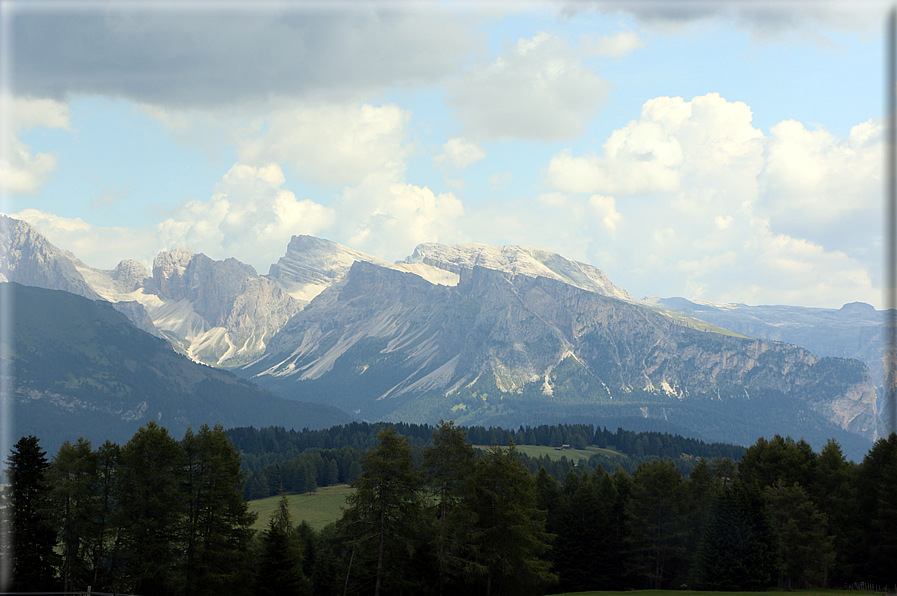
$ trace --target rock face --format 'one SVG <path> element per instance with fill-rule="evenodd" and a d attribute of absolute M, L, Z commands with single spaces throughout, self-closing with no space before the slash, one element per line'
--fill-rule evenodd
<path fill-rule="evenodd" d="M 726 427 L 721 436 L 750 443 L 760 434 L 794 434 L 795 428 L 822 441 L 835 429 L 873 438 L 876 430 L 875 391 L 865 367 L 857 361 L 818 357 L 792 345 L 695 330 L 651 309 L 574 286 L 552 278 L 515 275 L 478 266 L 459 268 L 459 283 L 453 287 L 432 284 L 418 276 L 357 261 L 344 278 L 323 292 L 272 339 L 264 357 L 244 371 L 266 387 L 335 405 L 366 418 L 420 421 L 451 417 L 461 422 L 484 424 L 531 424 L 587 412 L 660 417 L 715 439 L 713 425 Z M 773 406 L 786 414 L 767 421 L 759 409 Z M 698 418 L 714 418 L 710 427 Z"/>
<path fill-rule="evenodd" d="M 355 261 L 369 262 L 388 267 L 390 263 L 330 241 L 306 235 L 293 236 L 287 248 L 286 254 L 270 267 L 267 277 L 275 281 L 293 297 L 305 305 L 322 291 L 343 277 Z"/>
<path fill-rule="evenodd" d="M 884 375 L 882 364 L 883 329 L 884 313 L 875 310 L 871 305 L 863 303 L 849 303 L 839 309 L 809 308 L 783 305 L 771 306 L 751 306 L 743 304 L 716 304 L 705 302 L 694 302 L 681 298 L 651 298 L 649 302 L 665 309 L 685 314 L 745 335 L 798 345 L 818 355 L 857 359 L 863 362 L 869 369 L 876 387 L 882 387 Z"/>
<path fill-rule="evenodd" d="M 0 275 L 3 279 L 109 301 L 140 328 L 158 334 L 193 360 L 220 367 L 235 367 L 282 395 L 336 405 L 366 418 L 434 422 L 446 417 L 465 423 L 513 425 L 585 420 L 599 422 L 636 416 L 664 422 L 707 439 L 751 443 L 761 434 L 804 436 L 820 445 L 833 436 L 847 449 L 849 440 L 865 441 L 861 454 L 877 431 L 876 390 L 867 368 L 854 357 L 875 365 L 879 359 L 880 318 L 869 305 L 851 304 L 840 310 L 698 304 L 679 299 L 639 301 L 613 285 L 599 269 L 533 247 L 422 244 L 403 262 L 392 264 L 322 239 L 293 236 L 285 254 L 264 277 L 237 259 L 216 260 L 182 249 L 159 253 L 150 273 L 138 262 L 126 260 L 110 271 L 94 269 L 57 248 L 25 222 L 0 218 Z M 811 348 L 814 354 L 779 340 Z"/>
<path fill-rule="evenodd" d="M 231 258 L 220 262 L 182 248 L 174 251 L 160 253 L 154 261 L 152 283 L 153 298 L 146 300 L 147 309 L 164 335 L 193 359 L 217 366 L 234 366 L 246 363 L 262 354 L 269 339 L 301 308 L 301 304 L 271 280 L 258 275 L 253 267 Z"/>
<path fill-rule="evenodd" d="M 29 286 L 64 291 L 94 300 L 106 299 L 90 282 L 97 275 L 87 278 L 82 272 L 88 268 L 73 255 L 57 248 L 35 229 L 25 222 L 0 215 L 0 281 L 14 282 Z M 125 299 L 116 303 L 116 309 L 125 314 L 132 323 L 140 329 L 154 335 L 159 336 L 150 316 L 139 302 Z M 128 274 L 117 269 L 118 279 L 123 280 Z M 131 261 L 135 265 L 146 272 L 138 263 Z M 129 281 L 118 281 L 120 285 Z"/>
<path fill-rule="evenodd" d="M 451 247 L 435 243 L 427 243 L 417 246 L 413 254 L 403 262 L 408 264 L 421 263 L 458 274 L 463 270 L 478 266 L 515 275 L 526 275 L 532 277 L 545 277 L 563 282 L 575 287 L 622 300 L 632 301 L 633 297 L 627 292 L 613 285 L 602 271 L 592 266 L 567 259 L 555 253 L 534 247 L 520 246 L 492 246 L 480 244 L 464 244 Z"/>
<path fill-rule="evenodd" d="M 3 281 L 10 281 L 31 286 L 65 291 L 93 299 L 101 298 L 85 280 L 76 267 L 73 256 L 60 250 L 29 224 L 25 222 L 0 215 L 0 275 Z"/>
<path fill-rule="evenodd" d="M 253 268 L 234 259 L 219 261 L 181 249 L 161 253 L 155 260 L 152 275 L 138 262 L 124 259 L 114 270 L 101 270 L 90 267 L 69 253 L 61 251 L 27 223 L 0 215 L 3 233 L 0 237 L 0 273 L 4 280 L 31 286 L 62 290 L 96 300 L 109 301 L 140 329 L 166 339 L 179 351 L 197 361 L 216 366 L 237 366 L 250 361 L 263 353 L 267 342 L 291 316 L 301 309 L 302 304 L 288 295 L 273 281 L 257 274 Z"/>

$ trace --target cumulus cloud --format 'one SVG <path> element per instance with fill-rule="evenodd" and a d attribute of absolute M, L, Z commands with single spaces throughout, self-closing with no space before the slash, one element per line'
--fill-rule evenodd
<path fill-rule="evenodd" d="M 589 205 L 601 220 L 604 226 L 610 231 L 615 231 L 622 216 L 616 209 L 615 198 L 601 195 L 593 195 L 589 200 Z"/>
<path fill-rule="evenodd" d="M 132 4 L 61 7 L 57 10 L 29 10 L 26 4 L 10 16 L 15 33 L 10 46 L 16 61 L 16 86 L 23 93 L 60 99 L 74 93 L 110 95 L 167 107 L 206 107 L 268 101 L 272 96 L 343 101 L 391 87 L 433 84 L 458 69 L 467 55 L 481 43 L 466 22 L 467 17 L 434 2 L 417 5 L 419 10 L 395 10 L 391 5 L 372 2 L 317 4 L 291 2 L 270 4 L 208 3 L 164 7 Z"/>
<path fill-rule="evenodd" d="M 497 58 L 473 65 L 459 78 L 448 83 L 450 95 L 448 102 L 454 112 L 464 123 L 471 136 L 483 139 L 518 139 L 548 141 L 569 140 L 584 132 L 596 110 L 606 100 L 611 86 L 583 63 L 583 51 L 573 48 L 564 40 L 552 34 L 541 32 L 530 39 L 521 39 Z"/>
<path fill-rule="evenodd" d="M 774 223 L 776 229 L 799 235 L 836 236 L 859 223 L 858 218 L 868 221 L 880 213 L 881 206 L 883 138 L 884 127 L 880 120 L 874 119 L 853 127 L 847 138 L 840 138 L 826 130 L 809 130 L 800 122 L 789 120 L 773 126 L 765 151 L 766 163 L 761 179 L 762 183 L 759 205 Z"/>
<path fill-rule="evenodd" d="M 416 245 L 425 242 L 453 243 L 461 241 L 458 230 L 459 219 L 464 215 L 464 204 L 451 192 L 436 194 L 428 188 L 406 183 L 394 172 L 373 174 L 356 187 L 346 189 L 336 205 L 340 215 L 336 230 L 339 237 L 344 238 L 349 245 L 388 260 L 398 260 L 410 254 Z"/>
<path fill-rule="evenodd" d="M 443 152 L 435 157 L 434 161 L 437 165 L 448 164 L 456 170 L 462 171 L 471 165 L 485 158 L 486 154 L 484 150 L 476 144 L 460 138 L 450 138 L 443 146 Z"/>
<path fill-rule="evenodd" d="M 0 155 L 0 191 L 10 193 L 35 194 L 41 190 L 48 177 L 56 168 L 57 155 L 47 152 L 33 153 L 31 148 L 20 140 L 17 135 L 37 127 L 70 129 L 68 105 L 50 99 L 15 97 L 4 94 L 0 96 L 0 110 L 8 117 L 11 124 L 5 132 L 8 136 L 1 141 L 3 145 Z"/>
<path fill-rule="evenodd" d="M 812 306 L 833 306 L 856 300 L 879 303 L 877 257 L 868 254 L 870 239 L 880 234 L 881 154 L 881 123 L 874 120 L 855 126 L 846 139 L 822 130 L 808 130 L 802 123 L 786 121 L 772 127 L 768 136 L 752 126 L 749 106 L 711 94 L 687 101 L 680 98 L 655 98 L 645 103 L 638 119 L 613 132 L 602 146 L 603 152 L 575 156 L 568 150 L 554 156 L 545 171 L 544 183 L 573 204 L 578 200 L 590 206 L 589 230 L 574 220 L 582 214 L 569 215 L 570 232 L 595 237 L 588 250 L 592 261 L 600 267 L 599 258 L 612 265 L 611 279 L 639 296 L 666 289 L 689 298 L 744 302 L 771 301 Z"/>
<path fill-rule="evenodd" d="M 102 269 L 112 269 L 122 260 L 128 258 L 136 260 L 150 268 L 153 259 L 162 247 L 151 228 L 137 229 L 121 227 L 103 227 L 95 226 L 79 218 L 68 218 L 31 208 L 11 215 L 11 217 L 28 222 L 37 229 L 57 247 L 70 251 L 89 266 Z"/>
<path fill-rule="evenodd" d="M 495 173 L 490 175 L 487 182 L 489 188 L 496 192 L 500 190 L 514 178 L 512 172 L 506 171 L 505 172 Z"/>
<path fill-rule="evenodd" d="M 369 105 L 324 104 L 312 107 L 301 106 L 277 111 L 267 116 L 264 131 L 241 144 L 238 152 L 241 162 L 256 165 L 274 162 L 289 163 L 298 174 L 316 183 L 334 185 L 358 184 L 369 174 L 403 161 L 405 156 L 406 127 L 410 119 L 410 113 L 393 104 L 379 106 Z"/>
<path fill-rule="evenodd" d="M 570 192 L 622 195 L 678 191 L 684 175 L 711 176 L 722 168 L 732 172 L 756 173 L 756 165 L 746 164 L 760 154 L 762 133 L 750 125 L 752 115 L 749 108 L 742 102 L 729 102 L 714 93 L 688 101 L 675 97 L 661 97 L 647 101 L 642 108 L 640 118 L 613 132 L 602 148 L 603 155 L 592 153 L 578 158 L 566 151 L 552 158 L 546 171 L 545 182 L 551 187 Z"/>
<path fill-rule="evenodd" d="M 315 234 L 331 225 L 335 216 L 333 210 L 309 200 L 301 200 L 284 187 L 285 181 L 280 165 L 272 164 L 257 167 L 238 163 L 231 168 L 217 185 L 211 198 L 206 201 L 189 201 L 178 205 L 169 217 L 156 226 L 156 234 L 162 244 L 169 249 L 184 246 L 195 252 L 201 252 L 218 259 L 239 255 L 239 259 L 251 264 L 263 272 L 282 255 L 289 238 L 295 234 Z"/>
<path fill-rule="evenodd" d="M 113 268 L 121 259 L 132 258 L 148 265 L 159 251 L 185 247 L 194 252 L 201 252 L 214 259 L 233 257 L 250 264 L 262 273 L 283 254 L 290 237 L 295 234 L 316 234 L 334 223 L 334 210 L 307 200 L 302 200 L 283 187 L 285 182 L 282 170 L 277 164 L 256 167 L 237 163 L 222 177 L 209 200 L 187 201 L 175 207 L 165 220 L 155 225 L 140 229 L 117 227 L 97 227 L 78 218 L 64 218 L 32 209 L 26 210 L 12 216 L 30 222 L 57 245 L 72 251 L 87 264 L 100 268 Z"/>

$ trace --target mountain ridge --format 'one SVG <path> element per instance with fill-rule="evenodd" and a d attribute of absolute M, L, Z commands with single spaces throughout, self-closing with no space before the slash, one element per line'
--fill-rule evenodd
<path fill-rule="evenodd" d="M 36 434 L 54 443 L 84 437 L 100 443 L 106 439 L 125 441 L 146 421 L 155 420 L 177 433 L 205 423 L 231 426 L 288 424 L 321 428 L 352 420 L 347 414 L 330 406 L 305 403 L 275 396 L 229 372 L 195 363 L 171 350 L 168 342 L 137 329 L 108 302 L 86 298 L 66 292 L 4 282 L 0 291 L 15 304 L 14 325 L 3 353 L 11 355 L 8 364 L 12 369 L 15 410 L 13 426 L 17 434 Z"/>
<path fill-rule="evenodd" d="M 722 348 L 739 338 L 781 339 L 772 333 L 790 326 L 761 320 L 772 315 L 768 307 L 705 304 L 677 299 L 637 299 L 611 283 L 602 270 L 535 247 L 422 244 L 407 258 L 394 264 L 312 236 L 292 236 L 285 255 L 264 274 L 233 258 L 218 260 L 182 248 L 159 253 L 150 272 L 136 261 L 123 260 L 112 270 L 93 269 L 50 243 L 26 223 L 4 218 L 6 233 L 0 248 L 0 274 L 33 283 L 55 284 L 115 303 L 135 324 L 166 339 L 177 350 L 195 361 L 235 370 L 294 398 L 306 391 L 328 398 L 362 415 L 395 415 L 423 422 L 423 416 L 452 416 L 472 423 L 525 411 L 559 419 L 617 410 L 627 415 L 675 417 L 684 398 L 695 409 L 699 393 L 711 409 L 713 391 L 724 399 L 753 399 L 751 386 L 769 394 L 768 407 L 783 408 L 781 416 L 811 416 L 810 426 L 818 430 L 827 425 L 874 438 L 878 409 L 862 370 L 842 359 L 846 356 L 873 357 L 868 338 L 857 338 L 858 352 L 819 354 L 833 359 L 798 357 L 785 348 L 762 342 L 765 361 L 747 376 L 745 348 L 712 357 L 677 349 L 684 332 L 692 343 Z M 788 307 L 791 318 L 821 330 L 835 323 L 830 311 Z M 819 386 L 812 376 L 831 377 L 840 394 L 822 390 L 818 401 L 801 386 Z M 874 308 L 853 304 L 838 309 L 839 317 L 874 319 Z M 729 316 L 754 317 L 753 328 L 705 314 L 710 311 Z M 734 367 L 726 373 L 742 385 L 716 382 L 724 377 L 707 371 Z M 708 408 L 701 415 L 707 420 L 718 415 Z M 372 403 L 349 399 L 360 393 Z M 683 359 L 694 369 L 686 374 Z M 654 346 L 640 343 L 650 336 Z"/>

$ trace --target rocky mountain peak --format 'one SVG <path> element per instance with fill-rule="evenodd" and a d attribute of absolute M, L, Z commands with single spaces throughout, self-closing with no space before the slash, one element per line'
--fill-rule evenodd
<path fill-rule="evenodd" d="M 127 259 L 122 261 L 110 272 L 110 276 L 114 282 L 117 290 L 124 293 L 129 293 L 134 291 L 143 286 L 145 280 L 150 277 L 146 268 L 140 263 L 133 260 Z"/>
<path fill-rule="evenodd" d="M 363 253 L 328 240 L 306 235 L 292 236 L 285 255 L 270 267 L 267 277 L 275 281 L 293 297 L 305 303 L 310 301 L 327 287 L 342 278 L 356 261 L 367 262 L 386 267 L 392 266 L 386 261 Z"/>
<path fill-rule="evenodd" d="M 47 238 L 26 222 L 0 215 L 0 228 L 3 232 L 0 236 L 0 274 L 7 280 L 25 285 L 65 291 L 92 299 L 101 298 L 83 278 L 70 256 L 52 244 Z"/>
<path fill-rule="evenodd" d="M 613 285 L 602 271 L 596 267 L 568 259 L 556 253 L 535 247 L 510 245 L 500 246 L 493 246 L 481 244 L 464 244 L 449 246 L 433 243 L 425 243 L 417 246 L 411 256 L 405 259 L 404 263 L 422 263 L 461 275 L 461 270 L 470 269 L 477 266 L 508 273 L 512 275 L 525 275 L 531 277 L 548 277 L 602 295 L 628 301 L 635 300 L 628 292 Z"/>

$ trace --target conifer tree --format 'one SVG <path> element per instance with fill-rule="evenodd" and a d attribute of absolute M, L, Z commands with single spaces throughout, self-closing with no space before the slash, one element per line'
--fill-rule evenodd
<path fill-rule="evenodd" d="M 413 580 L 408 574 L 408 561 L 413 555 L 418 542 L 422 507 L 422 478 L 413 465 L 412 453 L 407 438 L 398 434 L 392 426 L 378 433 L 378 444 L 365 455 L 361 462 L 363 470 L 355 484 L 356 490 L 347 500 L 348 507 L 343 519 L 352 544 L 347 581 L 371 582 L 375 596 L 379 596 L 384 590 L 397 591 Z"/>
<path fill-rule="evenodd" d="M 463 498 L 467 483 L 475 467 L 476 455 L 463 430 L 450 421 L 441 421 L 433 432 L 433 446 L 424 451 L 424 467 L 428 484 L 431 489 L 436 509 L 435 549 L 440 595 L 452 579 L 458 580 L 464 573 L 469 572 L 470 563 L 465 552 L 465 539 L 472 521 L 470 512 L 464 505 Z"/>
<path fill-rule="evenodd" d="M 188 594 L 213 596 L 228 591 L 233 594 L 237 586 L 246 584 L 245 553 L 250 542 L 255 515 L 248 512 L 248 505 L 242 497 L 245 474 L 241 471 L 240 457 L 219 424 L 212 429 L 204 424 L 196 435 L 189 428 L 181 442 L 185 458 L 183 491 L 187 499 L 184 533 L 185 547 L 181 564 L 182 588 Z"/>
<path fill-rule="evenodd" d="M 827 519 L 824 514 L 820 513 L 798 482 L 791 486 L 786 486 L 780 481 L 773 486 L 767 487 L 765 491 L 773 521 L 779 536 L 779 554 L 785 589 L 790 591 L 793 583 L 797 582 L 801 588 L 818 587 L 825 583 L 828 569 L 834 559 L 832 540 L 827 531 Z"/>
<path fill-rule="evenodd" d="M 763 590 L 772 584 L 778 572 L 778 540 L 764 497 L 756 487 L 738 482 L 722 486 L 713 503 L 710 519 L 704 532 L 695 563 L 694 582 L 697 588 L 702 590 L 747 591 Z"/>
<path fill-rule="evenodd" d="M 261 550 L 258 561 L 258 569 L 254 593 L 263 596 L 303 596 L 311 593 L 311 585 L 303 570 L 303 556 L 299 541 L 292 524 L 288 500 L 285 493 L 281 493 L 281 498 L 276 512 L 270 517 L 268 527 L 264 532 L 261 539 Z"/>
<path fill-rule="evenodd" d="M 53 503 L 54 520 L 61 543 L 61 580 L 64 591 L 73 591 L 75 586 L 94 585 L 91 580 L 95 578 L 96 552 L 101 549 L 104 528 L 103 503 L 99 483 L 98 455 L 93 452 L 89 441 L 80 438 L 74 446 L 67 441 L 61 446 L 47 472 Z"/>
<path fill-rule="evenodd" d="M 186 497 L 182 489 L 184 477 L 184 454 L 181 444 L 171 437 L 166 429 L 152 421 L 143 427 L 123 446 L 119 459 L 119 471 L 116 477 L 116 524 L 119 529 L 121 546 L 120 555 L 122 583 L 116 590 L 151 596 L 178 593 L 179 587 L 177 569 L 180 555 L 184 547 L 184 524 L 186 513 Z"/>
<path fill-rule="evenodd" d="M 538 594 L 544 586 L 553 584 L 558 579 L 550 571 L 550 564 L 545 556 L 549 549 L 549 537 L 545 530 L 543 514 L 536 508 L 534 485 L 531 475 L 518 459 L 515 445 L 511 442 L 508 448 L 491 447 L 477 463 L 468 494 L 469 507 L 477 517 L 470 541 L 476 554 L 475 561 L 479 570 L 479 585 L 486 596 L 505 594 Z"/>
<path fill-rule="evenodd" d="M 12 526 L 14 545 L 12 556 L 13 567 L 12 591 L 32 591 L 51 590 L 57 586 L 55 567 L 56 557 L 54 550 L 56 538 L 50 515 L 50 494 L 45 479 L 48 464 L 45 451 L 40 447 L 38 438 L 33 435 L 21 438 L 14 446 L 6 462 L 6 475 L 12 485 L 10 503 L 12 510 Z"/>
<path fill-rule="evenodd" d="M 592 476 L 572 481 L 577 476 L 569 474 L 565 483 L 565 492 L 569 491 L 567 484 L 571 481 L 576 488 L 567 500 L 558 529 L 554 549 L 555 568 L 560 578 L 560 588 L 566 591 L 582 591 L 617 587 L 619 568 L 615 555 L 621 546 L 613 542 L 613 506 L 615 498 L 615 491 L 610 477 L 601 469 Z"/>
<path fill-rule="evenodd" d="M 628 538 L 635 569 L 652 590 L 668 584 L 677 570 L 681 570 L 685 553 L 689 494 L 679 471 L 671 460 L 656 460 L 639 465 L 633 477 L 632 492 L 626 511 L 628 519 Z"/>

